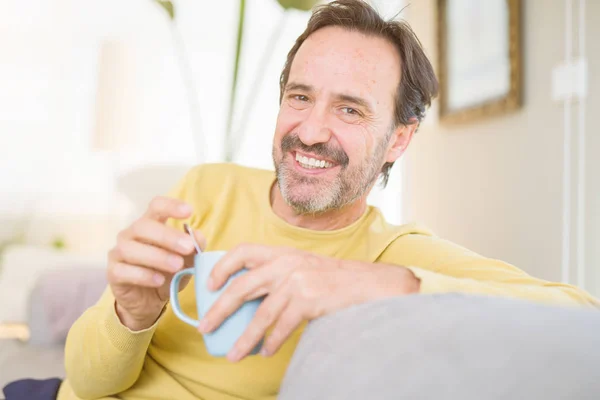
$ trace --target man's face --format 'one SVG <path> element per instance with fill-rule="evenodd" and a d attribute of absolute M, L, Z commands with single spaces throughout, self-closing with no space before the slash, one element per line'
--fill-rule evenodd
<path fill-rule="evenodd" d="M 329 27 L 318 30 L 308 37 L 295 56 L 283 96 L 277 121 L 273 147 L 273 155 L 280 191 L 284 199 L 298 214 L 319 213 L 345 206 L 366 195 L 376 181 L 384 163 L 396 159 L 400 153 L 392 150 L 398 132 L 394 127 L 394 100 L 400 77 L 400 60 L 397 50 L 387 40 L 335 27 Z"/>

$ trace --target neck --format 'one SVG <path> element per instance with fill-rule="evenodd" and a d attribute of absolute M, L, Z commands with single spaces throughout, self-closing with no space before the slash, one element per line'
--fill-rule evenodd
<path fill-rule="evenodd" d="M 271 188 L 271 192 L 270 196 L 272 209 L 275 214 L 289 224 L 299 227 L 312 230 L 324 231 L 341 229 L 351 224 L 359 219 L 365 211 L 367 206 L 366 197 L 362 197 L 356 201 L 340 209 L 331 210 L 317 214 L 299 214 L 289 205 L 285 201 L 279 189 L 277 182 L 275 181 Z"/>

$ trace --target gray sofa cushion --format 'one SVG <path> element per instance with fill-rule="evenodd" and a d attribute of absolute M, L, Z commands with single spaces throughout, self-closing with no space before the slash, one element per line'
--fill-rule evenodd
<path fill-rule="evenodd" d="M 107 285 L 105 268 L 68 268 L 49 271 L 41 275 L 29 296 L 29 313 L 27 322 L 30 330 L 30 344 L 39 345 L 60 344 L 64 342 L 71 326 L 85 310 L 97 302 Z"/>
<path fill-rule="evenodd" d="M 360 305 L 315 321 L 308 326 L 286 373 L 279 399 L 285 400 L 330 399 L 452 399 L 469 400 L 492 399 L 600 399 L 600 311 L 558 308 L 505 299 L 478 297 L 450 294 L 410 296 Z"/>

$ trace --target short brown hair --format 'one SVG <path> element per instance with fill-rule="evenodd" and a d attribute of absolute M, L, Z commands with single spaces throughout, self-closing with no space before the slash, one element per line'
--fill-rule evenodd
<path fill-rule="evenodd" d="M 311 34 L 322 28 L 330 26 L 338 26 L 351 31 L 357 31 L 367 35 L 374 35 L 388 40 L 395 46 L 399 53 L 401 61 L 401 77 L 395 101 L 395 117 L 394 126 L 414 124 L 414 118 L 420 123 L 425 116 L 425 112 L 438 92 L 438 82 L 432 66 L 423 50 L 420 42 L 407 22 L 391 20 L 385 21 L 372 6 L 361 0 L 338 0 L 315 8 L 305 30 L 297 39 L 294 45 L 288 54 L 287 59 L 280 77 L 280 104 L 289 78 L 291 66 L 296 54 L 303 43 Z M 393 163 L 386 162 L 382 168 L 382 185 L 386 186 Z"/>

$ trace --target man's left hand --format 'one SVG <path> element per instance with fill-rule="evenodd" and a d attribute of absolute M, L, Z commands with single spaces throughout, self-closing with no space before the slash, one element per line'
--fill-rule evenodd
<path fill-rule="evenodd" d="M 209 290 L 216 290 L 223 286 L 232 274 L 244 268 L 250 270 L 233 280 L 227 288 L 202 319 L 199 330 L 204 333 L 213 331 L 245 302 L 265 296 L 252 321 L 227 357 L 231 361 L 238 361 L 247 356 L 265 335 L 266 331 L 273 325 L 272 333 L 265 339 L 261 352 L 265 357 L 274 354 L 297 327 L 305 320 L 309 321 L 350 306 L 374 300 L 418 292 L 420 282 L 409 269 L 400 266 L 340 260 L 290 248 L 245 244 L 230 251 L 215 265 L 207 284 Z"/>

